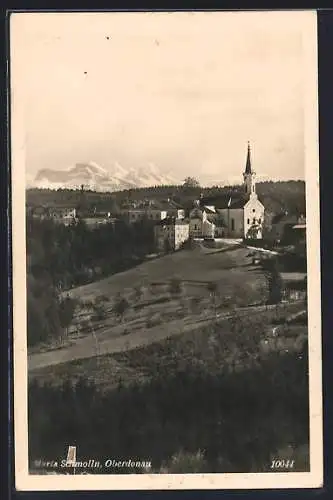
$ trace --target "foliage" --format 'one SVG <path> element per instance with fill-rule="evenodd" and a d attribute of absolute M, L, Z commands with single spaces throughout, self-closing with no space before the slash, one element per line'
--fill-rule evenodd
<path fill-rule="evenodd" d="M 277 304 L 281 302 L 283 289 L 283 284 L 281 275 L 279 271 L 279 267 L 278 262 L 276 258 L 270 258 L 263 261 L 264 266 L 266 270 L 265 275 L 267 283 L 268 291 L 268 297 L 267 304 Z"/>
<path fill-rule="evenodd" d="M 191 472 L 207 470 L 211 472 L 258 472 L 269 464 L 271 456 L 291 444 L 294 449 L 309 442 L 308 411 L 307 344 L 305 343 L 301 352 L 271 353 L 258 364 L 248 369 L 229 371 L 219 361 L 229 356 L 225 350 L 221 350 L 216 372 L 210 372 L 205 365 L 189 363 L 184 370 L 183 353 L 170 351 L 174 364 L 172 369 L 161 370 L 161 364 L 156 365 L 151 379 L 142 384 L 136 377 L 131 385 L 120 383 L 117 387 L 102 392 L 85 378 L 74 384 L 65 381 L 61 387 L 33 382 L 29 384 L 29 457 L 31 462 L 41 456 L 48 460 L 63 456 L 70 441 L 79 443 L 80 459 L 97 456 L 101 463 L 111 455 L 123 458 L 139 457 L 151 461 L 154 470 Z M 121 473 L 138 472 L 126 469 L 111 471 Z M 98 473 L 110 473 L 110 469 L 99 469 Z"/>
<path fill-rule="evenodd" d="M 122 320 L 127 310 L 129 309 L 130 305 L 130 304 L 126 298 L 119 295 L 116 300 L 114 304 L 113 309 L 116 315 Z"/>
<path fill-rule="evenodd" d="M 200 184 L 198 180 L 193 177 L 186 177 L 183 184 L 183 187 L 188 188 L 195 188 L 200 186 Z"/>
<path fill-rule="evenodd" d="M 173 278 L 170 282 L 169 287 L 169 291 L 171 295 L 175 297 L 179 297 L 182 293 L 183 291 L 182 282 L 181 280 L 177 278 Z"/>

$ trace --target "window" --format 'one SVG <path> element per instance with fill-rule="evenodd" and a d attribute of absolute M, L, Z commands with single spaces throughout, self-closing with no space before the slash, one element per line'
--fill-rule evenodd
<path fill-rule="evenodd" d="M 261 219 L 260 217 L 258 221 L 259 223 L 260 225 L 261 223 Z"/>
<path fill-rule="evenodd" d="M 234 231 L 235 227 L 235 222 L 233 218 L 231 220 L 231 230 Z"/>
<path fill-rule="evenodd" d="M 255 209 L 253 209 L 252 212 L 255 213 Z"/>
<path fill-rule="evenodd" d="M 257 223 L 256 222 L 256 219 L 254 217 L 253 219 L 253 224 Z"/>
<path fill-rule="evenodd" d="M 250 219 L 248 217 L 247 222 L 248 226 L 250 223 Z"/>

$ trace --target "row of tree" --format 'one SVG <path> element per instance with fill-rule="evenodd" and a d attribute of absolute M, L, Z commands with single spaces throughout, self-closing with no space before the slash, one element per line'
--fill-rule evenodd
<path fill-rule="evenodd" d="M 33 345 L 51 338 L 59 338 L 67 333 L 67 329 L 71 323 L 77 304 L 71 299 L 63 296 L 63 292 L 74 286 L 84 284 L 107 275 L 124 270 L 140 262 L 153 248 L 153 232 L 149 222 L 144 221 L 129 225 L 124 222 L 114 225 L 110 224 L 104 225 L 92 230 L 82 221 L 69 226 L 55 223 L 52 219 L 40 220 L 27 216 L 27 248 L 28 344 Z M 119 301 L 120 307 L 125 307 L 123 301 Z"/>
<path fill-rule="evenodd" d="M 220 369 L 214 373 L 210 372 L 208 364 L 187 363 L 184 368 L 184 353 L 172 350 L 172 367 L 167 370 L 155 369 L 150 380 L 143 384 L 139 380 L 130 385 L 120 382 L 114 390 L 102 391 L 86 379 L 81 379 L 74 385 L 68 380 L 60 388 L 47 384 L 31 383 L 29 387 L 29 454 L 31 463 L 41 457 L 52 460 L 64 457 L 69 443 L 77 443 L 80 461 L 94 456 L 103 463 L 110 455 L 125 460 L 133 457 L 151 461 L 153 470 L 159 471 L 161 467 L 172 468 L 172 457 L 181 451 L 192 455 L 202 451 L 207 472 L 257 472 L 270 466 L 270 456 L 290 444 L 293 448 L 308 443 L 308 403 L 307 346 L 305 343 L 302 352 L 273 353 L 255 367 L 231 372 L 225 369 L 226 350 L 220 350 Z M 101 468 L 98 473 L 120 473 L 139 472 L 138 470 Z"/>
<path fill-rule="evenodd" d="M 168 198 L 173 200 L 186 208 L 191 206 L 193 200 L 199 198 L 202 193 L 205 198 L 215 197 L 232 191 L 237 192 L 244 192 L 243 185 L 202 187 L 195 178 L 188 177 L 182 185 L 176 186 L 156 186 L 144 188 L 136 188 L 109 193 L 85 190 L 84 194 L 86 205 L 96 207 L 96 211 L 110 211 L 116 214 L 121 204 L 125 201 L 134 200 L 155 199 L 159 200 Z M 277 182 L 269 181 L 256 183 L 256 188 L 258 195 L 265 205 L 266 212 L 276 213 L 287 211 L 291 214 L 306 214 L 305 197 L 305 181 L 283 181 Z M 27 193 L 27 206 L 66 206 L 77 207 L 82 201 L 82 192 L 78 190 L 61 189 L 56 190 L 29 189 Z"/>

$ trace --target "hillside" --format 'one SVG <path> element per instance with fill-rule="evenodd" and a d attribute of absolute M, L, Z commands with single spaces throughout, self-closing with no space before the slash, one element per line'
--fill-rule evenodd
<path fill-rule="evenodd" d="M 267 306 L 265 302 L 267 290 L 262 268 L 253 265 L 249 249 L 230 244 L 219 249 L 199 247 L 147 261 L 134 268 L 94 283 L 71 289 L 70 296 L 78 301 L 73 323 L 62 343 L 39 344 L 30 350 L 28 362 L 29 374 L 29 454 L 30 468 L 39 456 L 51 460 L 55 456 L 62 456 L 69 439 L 79 445 L 80 460 L 92 455 L 104 462 L 108 457 L 140 457 L 151 462 L 151 472 L 268 472 L 274 456 L 287 456 L 296 462 L 293 471 L 309 471 L 308 432 L 307 327 L 306 304 L 300 302 Z M 112 469 L 101 466 L 97 473 L 141 473 L 134 469 Z M 124 310 L 118 307 L 124 298 L 127 304 Z"/>
<path fill-rule="evenodd" d="M 71 335 L 61 350 L 57 344 L 52 343 L 48 346 L 38 346 L 31 351 L 29 366 L 33 368 L 96 355 L 95 345 L 96 339 L 104 353 L 126 349 L 126 344 L 142 345 L 167 337 L 171 331 L 180 333 L 184 330 L 191 330 L 198 321 L 209 322 L 214 311 L 212 299 L 216 300 L 215 304 L 221 313 L 228 312 L 231 304 L 242 306 L 261 303 L 265 298 L 265 281 L 262 271 L 252 266 L 248 250 L 244 248 L 228 246 L 219 250 L 200 248 L 194 250 L 182 251 L 142 263 L 136 267 L 90 284 L 74 288 L 63 294 L 75 300 L 79 305 L 75 317 Z M 115 305 L 120 297 L 126 299 L 129 305 L 120 321 L 115 312 Z M 211 296 L 208 285 L 212 282 L 216 283 L 215 298 Z M 172 284 L 174 279 L 182 287 L 173 291 Z M 99 309 L 100 317 L 95 318 L 94 313 L 95 304 Z"/>

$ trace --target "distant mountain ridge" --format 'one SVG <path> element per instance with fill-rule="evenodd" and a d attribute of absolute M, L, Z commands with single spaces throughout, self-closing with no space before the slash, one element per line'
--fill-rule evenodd
<path fill-rule="evenodd" d="M 154 186 L 177 184 L 182 182 L 174 178 L 169 174 L 165 174 L 160 171 L 157 166 L 151 163 L 145 166 L 127 169 L 117 162 L 112 165 L 110 171 L 94 162 L 78 163 L 66 170 L 47 169 L 40 169 L 34 179 L 27 179 L 27 188 L 33 188 L 60 189 L 58 188 L 78 189 L 82 185 L 86 188 L 98 191 L 116 191 L 126 189 Z"/>

